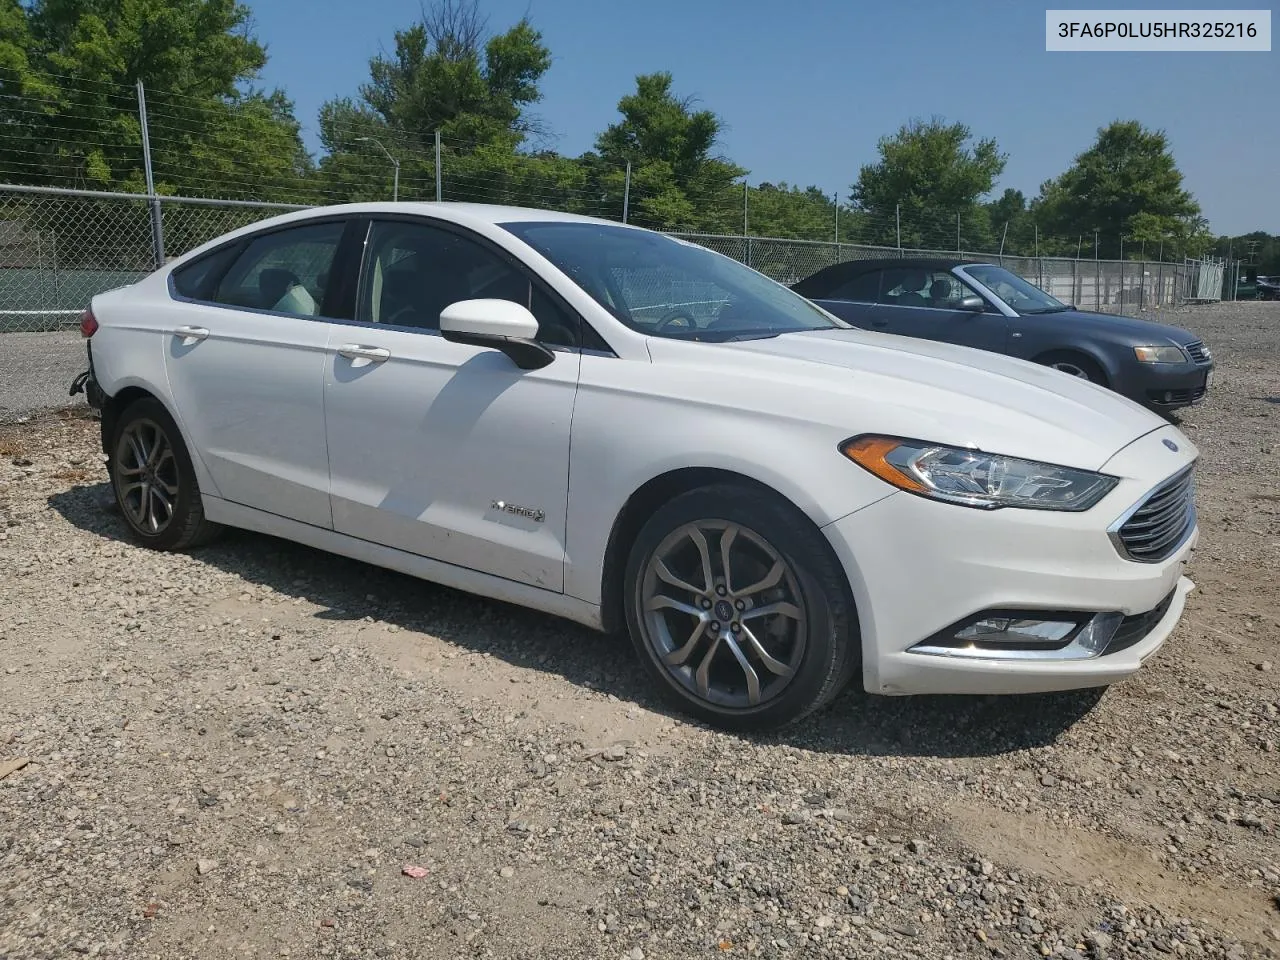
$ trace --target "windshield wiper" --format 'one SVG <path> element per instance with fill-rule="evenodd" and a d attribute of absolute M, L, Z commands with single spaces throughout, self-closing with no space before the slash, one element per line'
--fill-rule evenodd
<path fill-rule="evenodd" d="M 722 343 L 777 338 L 782 331 L 766 331 L 747 332 L 711 334 L 696 338 L 707 342 Z"/>

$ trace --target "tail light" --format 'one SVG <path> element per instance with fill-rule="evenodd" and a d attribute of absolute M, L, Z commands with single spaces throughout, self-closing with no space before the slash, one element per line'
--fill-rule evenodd
<path fill-rule="evenodd" d="M 91 309 L 87 309 L 81 314 L 80 325 L 80 332 L 85 339 L 92 337 L 99 327 L 99 325 Z"/>

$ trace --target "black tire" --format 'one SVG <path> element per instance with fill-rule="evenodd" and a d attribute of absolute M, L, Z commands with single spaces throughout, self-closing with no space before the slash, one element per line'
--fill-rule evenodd
<path fill-rule="evenodd" d="M 1086 355 L 1068 351 L 1062 351 L 1046 354 L 1037 358 L 1037 362 L 1044 365 L 1060 369 L 1064 372 L 1103 386 L 1108 386 L 1108 380 L 1104 370 L 1095 360 Z"/>
<path fill-rule="evenodd" d="M 623 590 L 628 631 L 647 672 L 670 699 L 684 711 L 718 727 L 742 731 L 774 729 L 796 721 L 827 705 L 848 683 L 861 661 L 856 615 L 844 573 L 822 534 L 802 512 L 776 495 L 744 485 L 723 484 L 684 493 L 657 510 L 641 530 L 629 553 Z M 646 582 L 653 584 L 654 557 L 664 543 L 682 543 L 681 530 L 701 523 L 734 527 L 745 548 L 762 558 L 768 548 L 787 566 L 780 592 L 796 593 L 795 603 L 786 605 L 802 613 L 789 628 L 793 637 L 786 647 L 769 650 L 770 657 L 794 656 L 789 679 L 770 673 L 744 637 L 756 642 L 758 633 L 772 634 L 781 615 L 747 623 L 752 607 L 732 618 L 736 646 L 716 647 L 711 657 L 737 656 L 734 650 L 747 651 L 749 660 L 768 685 L 783 685 L 755 705 L 717 702 L 697 692 L 693 664 L 706 653 L 702 647 L 680 667 L 668 666 L 662 658 L 677 655 L 657 634 L 670 632 L 652 627 L 655 613 L 646 609 Z M 690 601 L 695 605 L 711 603 L 704 616 L 716 616 L 720 606 L 710 590 L 707 597 Z M 703 631 L 687 611 L 678 613 L 691 626 L 690 637 Z M 727 665 L 741 674 L 745 691 L 747 674 L 730 658 Z M 717 627 L 722 640 L 728 638 L 728 625 Z M 757 592 L 776 607 L 767 590 Z M 715 636 L 707 633 L 700 642 L 711 643 Z M 748 594 L 727 594 L 729 600 Z M 686 585 L 697 586 L 691 576 Z M 755 569 L 765 569 L 766 560 Z"/>
<path fill-rule="evenodd" d="M 130 404 L 116 420 L 109 445 L 108 470 L 117 507 L 133 541 L 154 550 L 179 551 L 211 542 L 224 528 L 205 518 L 195 471 L 178 427 L 163 405 L 153 398 L 142 398 Z M 138 451 L 145 448 L 146 437 L 157 437 L 155 445 L 167 444 L 169 456 L 162 445 L 158 462 L 137 470 Z M 143 447 L 135 445 L 141 436 Z M 166 510 L 163 505 L 167 501 L 171 508 Z"/>

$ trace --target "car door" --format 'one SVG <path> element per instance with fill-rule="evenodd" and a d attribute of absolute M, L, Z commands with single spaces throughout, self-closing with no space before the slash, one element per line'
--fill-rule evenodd
<path fill-rule="evenodd" d="M 165 358 L 171 392 L 189 441 L 207 469 L 220 498 L 317 526 L 331 527 L 323 401 L 324 365 L 331 318 L 338 312 L 338 285 L 328 281 L 350 219 L 334 218 L 270 230 L 235 243 L 176 271 L 171 282 L 175 300 L 167 316 Z"/>
<path fill-rule="evenodd" d="M 415 218 L 375 219 L 369 224 L 356 298 L 355 322 L 335 329 L 328 345 L 324 383 L 332 513 L 337 532 L 500 577 L 557 591 L 563 590 L 570 426 L 579 375 L 576 316 L 515 259 L 479 236 L 447 223 Z M 510 299 L 529 307 L 540 321 L 539 339 L 556 350 L 555 360 L 539 370 L 522 370 L 498 350 L 449 342 L 439 334 L 440 311 L 454 301 L 480 298 Z"/>
<path fill-rule="evenodd" d="M 966 297 L 980 297 L 979 293 L 949 270 L 904 267 L 885 269 L 878 298 L 879 308 L 872 319 L 873 327 L 901 335 L 956 344 L 996 352 L 1005 352 L 1008 334 L 1008 320 L 989 303 L 983 311 L 961 309 L 959 305 Z"/>

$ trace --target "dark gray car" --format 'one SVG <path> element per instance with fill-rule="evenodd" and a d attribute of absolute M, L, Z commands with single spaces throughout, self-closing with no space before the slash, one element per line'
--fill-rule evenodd
<path fill-rule="evenodd" d="M 820 271 L 793 285 L 792 289 L 857 327 L 973 347 L 1037 362 L 1100 383 L 1145 406 L 1163 412 L 1202 402 L 1212 381 L 1213 363 L 1209 349 L 1192 333 L 1177 327 L 1129 317 L 1084 312 L 1061 302 L 1020 277 L 996 264 L 947 259 L 851 260 Z"/>

